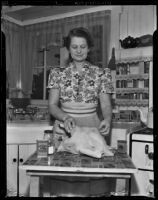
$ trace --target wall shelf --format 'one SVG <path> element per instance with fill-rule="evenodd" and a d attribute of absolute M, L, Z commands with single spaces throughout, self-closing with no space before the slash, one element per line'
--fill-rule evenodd
<path fill-rule="evenodd" d="M 149 46 L 147 47 L 141 47 L 125 49 L 116 49 L 115 52 L 116 60 L 116 64 L 121 63 L 136 63 L 142 61 L 149 61 L 153 60 L 153 46 Z"/>
<path fill-rule="evenodd" d="M 140 79 L 138 80 L 145 79 L 149 79 L 149 74 L 131 74 L 127 75 L 116 75 L 115 79 L 116 77 L 116 80 L 127 80 Z"/>
<path fill-rule="evenodd" d="M 116 82 L 116 99 L 115 101 L 116 105 L 121 106 L 148 106 L 149 102 L 149 77 L 150 79 L 149 72 L 150 66 L 152 62 L 152 56 L 153 52 L 152 50 L 152 46 L 147 46 L 149 47 L 143 47 L 124 49 L 120 49 L 116 50 L 116 74 L 115 78 Z"/>
<path fill-rule="evenodd" d="M 117 105 L 122 106 L 148 106 L 149 100 L 145 100 L 131 99 L 132 100 L 126 99 L 116 99 L 116 101 L 115 101 Z"/>
<path fill-rule="evenodd" d="M 149 93 L 149 89 L 147 88 L 116 88 L 116 93 Z"/>

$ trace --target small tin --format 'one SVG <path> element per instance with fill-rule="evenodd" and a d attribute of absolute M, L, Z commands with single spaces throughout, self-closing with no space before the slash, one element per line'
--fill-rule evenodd
<path fill-rule="evenodd" d="M 127 141 L 125 140 L 118 140 L 117 143 L 117 149 L 119 153 L 127 153 Z"/>

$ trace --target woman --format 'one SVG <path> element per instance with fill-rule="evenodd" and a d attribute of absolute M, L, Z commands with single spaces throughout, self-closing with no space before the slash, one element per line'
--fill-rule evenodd
<path fill-rule="evenodd" d="M 102 135 L 107 135 L 109 134 L 112 115 L 112 110 L 111 106 L 110 95 L 113 91 L 113 87 L 112 87 L 110 70 L 107 68 L 100 68 L 91 64 L 88 60 L 88 54 L 92 48 L 93 44 L 91 37 L 87 29 L 81 27 L 73 29 L 69 32 L 66 43 L 66 47 L 69 52 L 70 56 L 69 61 L 66 67 L 56 68 L 51 70 L 48 81 L 48 88 L 50 88 L 49 95 L 49 109 L 50 113 L 56 120 L 54 127 L 54 133 L 62 133 L 63 129 L 59 125 L 63 123 L 66 132 L 70 133 L 72 128 L 76 126 L 76 125 L 81 126 L 97 127 Z M 84 178 L 87 182 L 86 190 L 87 196 L 92 195 L 97 195 L 105 193 L 106 184 L 104 179 L 99 180 L 90 178 Z M 70 191 L 66 191 L 65 192 L 63 188 L 63 193 L 85 193 L 82 191 L 77 191 L 78 186 L 76 185 L 77 188 L 74 188 L 74 182 L 72 182 L 72 188 L 66 189 Z M 100 102 L 103 118 L 101 121 L 99 118 L 96 111 L 99 102 Z M 97 185 L 96 190 L 92 189 L 96 183 Z M 80 180 L 76 178 L 75 180 Z"/>

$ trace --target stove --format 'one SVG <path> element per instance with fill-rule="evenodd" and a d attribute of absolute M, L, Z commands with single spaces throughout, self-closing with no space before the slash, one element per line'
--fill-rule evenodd
<path fill-rule="evenodd" d="M 132 177 L 131 182 L 131 195 L 136 196 L 143 196 L 154 197 L 154 176 L 153 161 L 154 157 L 153 140 L 153 129 L 147 128 L 149 127 L 145 127 L 143 128 L 138 130 L 131 133 L 130 132 L 129 145 L 129 154 L 132 158 L 133 162 L 138 169 L 138 173 L 137 173 Z"/>

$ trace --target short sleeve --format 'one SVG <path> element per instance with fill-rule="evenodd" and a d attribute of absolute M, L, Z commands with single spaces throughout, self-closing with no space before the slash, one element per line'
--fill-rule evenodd
<path fill-rule="evenodd" d="M 52 68 L 50 71 L 48 78 L 48 83 L 47 88 L 59 89 L 60 77 L 60 69 L 56 68 Z"/>
<path fill-rule="evenodd" d="M 100 88 L 100 93 L 114 93 L 114 89 L 112 81 L 111 70 L 108 68 L 103 68 L 105 69 L 100 68 L 100 77 L 101 81 Z"/>

